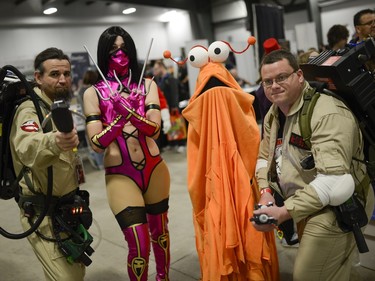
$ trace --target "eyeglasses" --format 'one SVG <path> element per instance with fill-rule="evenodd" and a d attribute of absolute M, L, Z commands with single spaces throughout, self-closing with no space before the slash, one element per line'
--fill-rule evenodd
<path fill-rule="evenodd" d="M 369 25 L 374 25 L 375 23 L 375 19 L 373 19 L 365 23 L 359 24 L 358 25 L 362 26 L 366 25 L 371 26 Z"/>
<path fill-rule="evenodd" d="M 267 79 L 263 81 L 262 82 L 263 87 L 268 88 L 272 87 L 273 83 L 275 82 L 280 85 L 283 85 L 281 84 L 286 83 L 289 77 L 297 71 L 293 71 L 292 73 L 288 74 L 280 74 L 280 75 L 273 79 Z"/>

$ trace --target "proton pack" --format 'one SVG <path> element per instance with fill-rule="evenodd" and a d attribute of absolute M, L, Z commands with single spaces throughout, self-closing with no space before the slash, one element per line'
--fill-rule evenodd
<path fill-rule="evenodd" d="M 57 100 L 51 106 L 51 112 L 44 118 L 42 112 L 43 102 L 33 90 L 32 85 L 15 67 L 8 65 L 0 69 L 0 156 L 0 199 L 7 199 L 15 198 L 19 205 L 23 210 L 31 225 L 30 229 L 20 234 L 9 233 L 0 226 L 0 234 L 9 239 L 22 239 L 34 232 L 42 238 L 57 243 L 60 249 L 70 263 L 79 262 L 87 266 L 91 264 L 90 256 L 95 251 L 90 245 L 93 239 L 87 230 L 92 225 L 92 214 L 89 208 L 89 195 L 87 191 L 77 189 L 73 193 L 59 198 L 52 196 L 53 182 L 52 166 L 47 168 L 48 178 L 47 194 L 36 194 L 29 196 L 22 195 L 20 191 L 19 182 L 28 168 L 24 167 L 17 176 L 15 172 L 10 149 L 9 139 L 11 127 L 17 107 L 24 101 L 31 99 L 33 103 L 44 132 L 52 131 L 52 126 L 48 122 L 51 118 L 60 132 L 69 132 L 74 128 L 73 119 L 67 103 Z M 37 230 L 46 215 L 50 215 L 53 222 L 54 237 L 45 237 Z M 69 237 L 60 238 L 60 233 L 69 233 Z M 37 211 L 38 215 L 36 221 L 32 220 Z"/>
<path fill-rule="evenodd" d="M 18 196 L 18 185 L 17 176 L 14 170 L 8 139 L 10 134 L 11 126 L 15 111 L 18 105 L 24 101 L 31 98 L 27 93 L 25 86 L 15 75 L 2 69 L 3 73 L 2 74 L 3 78 L 0 85 L 0 153 L 1 157 L 0 166 L 0 199 L 9 199 Z"/>
<path fill-rule="evenodd" d="M 368 176 L 360 183 L 360 187 L 368 186 L 370 182 L 375 183 L 375 83 L 374 74 L 369 71 L 366 66 L 366 62 L 375 57 L 375 42 L 372 37 L 362 43 L 351 48 L 347 48 L 343 50 L 322 52 L 321 54 L 306 64 L 300 65 L 306 79 L 310 81 L 312 85 L 319 86 L 316 92 L 315 88 L 304 95 L 304 103 L 299 118 L 300 129 L 302 137 L 307 147 L 311 148 L 310 137 L 311 139 L 311 117 L 317 100 L 321 93 L 331 95 L 343 101 L 356 117 L 360 128 L 364 137 L 364 149 L 365 159 L 352 159 L 366 164 Z M 360 228 L 364 226 L 369 222 L 364 208 L 358 199 L 356 194 L 353 194 L 347 201 L 340 205 L 332 208 L 335 214 L 339 225 L 343 232 L 353 232 L 359 252 L 364 253 L 369 251 L 365 240 Z M 313 157 L 310 155 L 301 161 L 301 167 L 310 169 L 315 166 Z"/>
<path fill-rule="evenodd" d="M 301 64 L 300 67 L 303 70 L 305 78 L 309 81 L 323 83 L 324 87 L 317 91 L 335 96 L 343 101 L 356 117 L 359 123 L 364 139 L 365 144 L 364 149 L 365 159 L 358 159 L 366 163 L 368 173 L 373 184 L 375 180 L 375 81 L 374 77 L 375 73 L 371 73 L 366 66 L 366 62 L 375 58 L 375 40 L 369 37 L 367 40 L 351 48 L 349 47 L 336 51 L 325 51 L 310 61 L 306 64 Z M 306 105 L 300 118 L 301 130 L 301 134 L 308 146 L 311 134 L 310 121 L 316 99 L 320 96 L 313 93 L 309 97 L 305 97 L 305 103 L 311 103 L 311 105 Z"/>

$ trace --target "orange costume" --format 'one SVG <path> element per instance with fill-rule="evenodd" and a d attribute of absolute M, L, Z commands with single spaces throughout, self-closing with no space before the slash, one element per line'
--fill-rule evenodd
<path fill-rule="evenodd" d="M 201 267 L 202 281 L 231 280 L 279 280 L 279 273 L 277 253 L 274 234 L 256 231 L 249 220 L 253 215 L 254 206 L 260 197 L 255 177 L 255 168 L 260 140 L 260 133 L 256 120 L 253 105 L 254 97 L 244 92 L 229 72 L 221 63 L 209 62 L 201 68 L 197 81 L 195 93 L 191 98 L 189 104 L 182 113 L 189 123 L 187 143 L 188 178 L 188 187 L 193 209 L 193 219 L 195 230 L 197 250 Z"/>

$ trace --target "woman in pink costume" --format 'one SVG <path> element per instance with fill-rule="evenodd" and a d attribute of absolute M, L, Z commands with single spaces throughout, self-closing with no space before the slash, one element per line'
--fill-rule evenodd
<path fill-rule="evenodd" d="M 168 221 L 167 217 L 170 183 L 170 176 L 166 164 L 161 157 L 158 147 L 155 142 L 160 132 L 161 115 L 157 87 L 155 83 L 149 79 L 143 79 L 141 69 L 139 69 L 135 44 L 130 35 L 122 27 L 114 26 L 104 31 L 99 39 L 97 52 L 98 66 L 104 76 L 84 93 L 84 109 L 86 117 L 88 135 L 91 140 L 91 145 L 96 152 L 104 152 L 104 159 L 106 186 L 109 205 L 125 237 L 129 247 L 127 266 L 130 280 L 147 281 L 150 244 L 152 244 L 156 262 L 157 275 L 156 280 L 169 280 L 169 267 L 170 263 Z"/>

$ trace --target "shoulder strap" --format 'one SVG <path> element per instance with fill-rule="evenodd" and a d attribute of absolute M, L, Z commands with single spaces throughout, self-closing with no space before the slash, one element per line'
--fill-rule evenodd
<path fill-rule="evenodd" d="M 274 115 L 272 114 L 271 113 L 268 124 L 270 128 L 272 126 L 273 118 L 274 120 Z"/>
<path fill-rule="evenodd" d="M 17 183 L 24 177 L 27 186 L 32 193 L 36 194 L 33 184 L 28 175 L 28 173 L 29 169 L 25 166 L 23 166 L 23 167 L 17 176 L 15 184 L 19 184 Z M 44 102 L 40 97 L 36 95 L 35 99 L 36 99 L 37 103 L 34 103 L 34 106 L 39 107 L 35 109 L 39 112 L 41 112 L 37 114 L 42 114 L 41 108 L 42 110 L 42 107 L 46 114 L 51 111 L 49 105 Z M 43 130 L 44 132 L 48 132 L 52 131 L 52 126 L 51 122 L 47 123 L 47 124 Z M 19 105 L 27 100 L 31 99 L 30 97 L 26 97 L 18 102 L 17 106 L 20 106 Z M 11 118 L 11 122 L 13 122 L 13 119 L 15 114 L 16 108 L 15 108 L 12 114 Z M 48 173 L 49 177 L 52 177 L 52 174 L 50 175 L 51 172 L 48 166 Z M 7 157 L 11 157 L 10 154 L 10 149 L 9 151 L 9 156 Z M 9 130 L 8 137 L 10 134 L 10 128 Z"/>
<path fill-rule="evenodd" d="M 311 119 L 314 108 L 317 101 L 320 96 L 320 93 L 316 92 L 316 88 L 310 88 L 309 90 L 305 92 L 304 97 L 303 96 L 304 101 L 302 109 L 299 114 L 299 124 L 301 135 L 306 145 L 310 148 L 311 148 L 311 141 L 310 143 L 311 135 Z"/>

